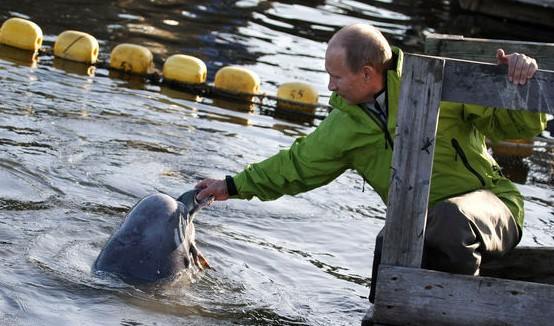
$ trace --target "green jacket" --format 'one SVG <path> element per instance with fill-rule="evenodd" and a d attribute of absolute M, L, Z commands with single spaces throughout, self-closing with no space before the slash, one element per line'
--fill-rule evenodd
<path fill-rule="evenodd" d="M 387 70 L 387 88 L 388 110 L 387 131 L 382 130 L 373 116 L 358 105 L 350 105 L 336 93 L 331 96 L 330 103 L 334 109 L 324 121 L 309 135 L 296 139 L 292 146 L 261 162 L 247 166 L 243 171 L 233 177 L 237 192 L 236 198 L 250 199 L 255 196 L 262 200 L 273 200 L 285 194 L 292 195 L 310 190 L 329 183 L 348 169 L 354 169 L 366 180 L 387 204 L 392 161 L 392 149 L 385 134 L 395 135 L 403 54 L 399 49 L 393 49 L 398 57 L 396 69 Z M 429 203 L 429 208 L 445 199 L 479 189 L 490 189 L 508 206 L 521 228 L 523 224 L 523 198 L 514 185 L 502 175 L 500 168 L 487 151 L 485 137 L 497 141 L 503 139 L 532 137 L 545 128 L 546 115 L 441 101 L 441 106 L 433 166 Z"/>

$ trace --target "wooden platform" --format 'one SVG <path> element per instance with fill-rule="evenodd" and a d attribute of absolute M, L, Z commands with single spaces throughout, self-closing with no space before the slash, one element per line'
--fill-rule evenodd
<path fill-rule="evenodd" d="M 540 69 L 547 70 L 554 70 L 554 43 L 543 43 L 492 39 L 468 38 L 461 35 L 435 34 L 430 34 L 426 37 L 424 49 L 425 54 L 429 55 L 446 57 L 465 60 L 469 60 L 490 63 L 496 63 L 496 59 L 495 55 L 498 48 L 502 48 L 508 53 L 512 53 L 516 52 L 523 53 L 537 60 Z M 551 20 L 554 21 L 554 10 L 551 14 Z M 554 33 L 552 40 L 554 42 Z"/>
<path fill-rule="evenodd" d="M 465 10 L 504 18 L 514 20 L 545 26 L 554 27 L 554 0 L 458 0 L 460 7 Z"/>
<path fill-rule="evenodd" d="M 542 271 L 542 275 L 531 282 L 482 276 L 478 277 L 451 274 L 420 269 L 422 257 L 433 156 L 440 100 L 475 104 L 536 112 L 554 113 L 554 71 L 539 70 L 524 86 L 515 86 L 507 80 L 507 66 L 434 57 L 406 54 L 403 67 L 398 116 L 398 121 L 392 167 L 393 173 L 389 192 L 384 237 L 382 260 L 379 270 L 375 303 L 374 324 L 390 325 L 551 325 L 554 320 L 554 286 L 550 284 L 549 265 L 552 261 L 552 250 L 524 249 L 530 251 L 514 251 L 512 258 L 506 256 L 507 262 L 498 266 L 483 266 L 483 272 L 490 275 L 507 277 L 510 269 L 524 271 L 526 266 L 532 273 Z M 534 262 L 524 259 L 534 256 Z M 517 264 L 516 257 L 523 259 Z"/>

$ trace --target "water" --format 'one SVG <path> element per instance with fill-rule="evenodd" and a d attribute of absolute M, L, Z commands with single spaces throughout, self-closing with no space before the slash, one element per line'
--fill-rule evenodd
<path fill-rule="evenodd" d="M 310 132 L 312 125 L 291 123 L 264 115 L 237 112 L 214 106 L 209 99 L 198 104 L 185 94 L 163 87 L 112 78 L 106 69 L 97 69 L 94 75 L 79 74 L 46 55 L 34 68 L 0 56 L 0 233 L 0 325 L 229 325 L 357 325 L 366 309 L 374 237 L 384 224 L 385 206 L 371 189 L 362 190 L 362 179 L 350 171 L 330 185 L 306 194 L 263 203 L 257 200 L 220 202 L 201 212 L 196 220 L 198 245 L 215 269 L 181 278 L 176 284 L 145 290 L 92 276 L 90 268 L 105 241 L 118 226 L 128 209 L 146 194 L 159 191 L 175 196 L 192 187 L 199 179 L 231 174 L 288 146 L 296 136 Z M 32 19 L 43 28 L 47 48 L 63 30 L 75 29 L 94 34 L 100 42 L 103 60 L 117 43 L 132 42 L 148 46 L 155 54 L 159 68 L 161 60 L 174 53 L 188 53 L 202 58 L 208 65 L 210 81 L 219 67 L 237 63 L 260 74 L 263 92 L 274 93 L 279 83 L 296 80 L 311 83 L 322 93 L 322 103 L 328 98 L 323 60 L 326 41 L 341 24 L 369 20 L 379 27 L 394 44 L 415 52 L 421 50 L 423 35 L 429 32 L 451 33 L 477 36 L 545 41 L 552 32 L 534 26 L 504 24 L 490 17 L 461 14 L 449 1 L 142 1 L 51 1 L 5 0 L 0 3 L 0 21 L 14 15 Z M 554 245 L 554 195 L 550 187 L 540 183 L 519 185 L 526 198 L 527 221 L 523 245 Z"/>

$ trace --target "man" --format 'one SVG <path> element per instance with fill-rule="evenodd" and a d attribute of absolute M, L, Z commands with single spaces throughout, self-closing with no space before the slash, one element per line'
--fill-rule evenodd
<path fill-rule="evenodd" d="M 330 39 L 325 58 L 325 66 L 330 78 L 328 89 L 333 92 L 329 103 L 335 108 L 324 121 L 308 136 L 298 138 L 291 147 L 259 163 L 253 164 L 235 176 L 228 176 L 223 180 L 206 179 L 198 183 L 199 200 L 211 195 L 217 200 L 225 200 L 231 197 L 249 199 L 255 196 L 262 200 L 273 200 L 285 194 L 292 195 L 327 184 L 348 169 L 354 169 L 367 181 L 386 203 L 389 186 L 403 55 L 399 49 L 392 49 L 381 33 L 375 28 L 366 24 L 354 24 L 341 29 Z M 429 206 L 422 267 L 447 272 L 478 275 L 481 262 L 505 254 L 520 242 L 523 223 L 523 198 L 514 185 L 503 176 L 497 164 L 487 152 L 485 137 L 495 140 L 532 137 L 544 129 L 546 121 L 544 114 L 505 110 L 458 103 L 441 102 L 441 106 L 432 175 Z M 496 53 L 499 63 L 508 64 L 508 78 L 515 84 L 523 84 L 534 75 L 537 65 L 534 59 L 518 53 L 507 55 L 500 48 Z M 374 300 L 377 269 L 380 260 L 382 237 L 381 233 L 377 239 L 374 259 L 370 302 Z"/>

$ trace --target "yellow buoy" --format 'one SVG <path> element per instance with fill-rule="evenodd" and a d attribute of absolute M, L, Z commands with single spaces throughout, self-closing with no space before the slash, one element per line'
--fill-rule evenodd
<path fill-rule="evenodd" d="M 41 28 L 31 21 L 19 18 L 10 18 L 3 23 L 0 29 L 0 43 L 21 49 L 33 51 L 37 51 L 41 47 L 43 39 L 43 34 Z"/>
<path fill-rule="evenodd" d="M 494 154 L 498 156 L 526 157 L 533 155 L 533 140 L 519 139 L 508 140 L 502 141 L 492 144 L 492 149 Z"/>
<path fill-rule="evenodd" d="M 128 73 L 143 75 L 151 73 L 153 69 L 153 56 L 150 50 L 142 46 L 125 43 L 117 45 L 112 51 L 110 58 L 110 67 L 118 70 L 122 70 Z"/>
<path fill-rule="evenodd" d="M 309 113 L 313 113 L 319 97 L 317 90 L 315 88 L 308 84 L 300 82 L 290 82 L 282 84 L 278 89 L 277 97 L 286 101 L 278 101 L 278 108 L 286 110 L 294 110 Z M 299 104 L 291 103 L 293 102 L 297 102 Z"/>
<path fill-rule="evenodd" d="M 251 94 L 257 94 L 260 87 L 260 79 L 256 74 L 244 68 L 232 66 L 228 66 L 220 69 L 216 74 L 214 83 L 216 88 L 229 92 Z"/>
<path fill-rule="evenodd" d="M 97 59 L 99 51 L 99 45 L 96 39 L 91 35 L 82 32 L 69 30 L 61 33 L 57 38 L 54 47 L 54 54 L 55 56 L 63 59 L 90 64 L 94 64 Z"/>
<path fill-rule="evenodd" d="M 164 64 L 163 69 L 163 73 L 164 79 L 189 84 L 200 84 L 205 83 L 207 74 L 207 68 L 204 62 L 196 57 L 180 54 L 176 54 L 168 58 Z"/>

